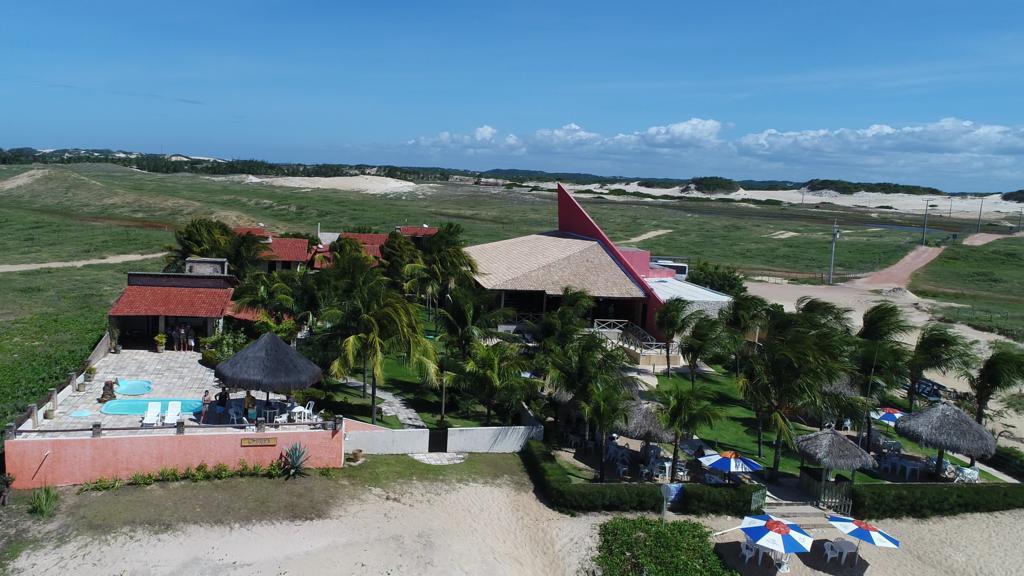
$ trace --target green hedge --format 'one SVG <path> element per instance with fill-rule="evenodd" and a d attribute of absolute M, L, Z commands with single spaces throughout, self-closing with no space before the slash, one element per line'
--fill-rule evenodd
<path fill-rule="evenodd" d="M 1013 447 L 998 446 L 995 455 L 985 461 L 986 464 L 1015 478 L 1024 481 L 1024 451 Z"/>
<path fill-rule="evenodd" d="M 527 443 L 522 452 L 522 458 L 533 481 L 554 507 L 574 511 L 661 511 L 663 499 L 659 485 L 651 483 L 573 483 L 565 470 L 558 464 L 548 448 L 542 442 L 533 440 Z M 741 517 L 750 513 L 751 496 L 760 488 L 754 485 L 722 486 L 715 487 L 698 484 L 687 484 L 683 490 L 682 505 L 677 511 L 689 514 L 726 514 Z"/>
<path fill-rule="evenodd" d="M 906 516 L 922 518 L 974 512 L 988 512 L 1024 508 L 1024 484 L 995 483 L 975 484 L 884 484 L 854 485 L 852 496 L 853 503 L 852 513 L 855 517 L 872 519 L 905 517 Z"/>
<path fill-rule="evenodd" d="M 667 522 L 646 518 L 620 518 L 607 521 L 600 526 L 598 552 L 593 562 L 601 569 L 602 576 L 634 576 L 642 574 L 649 576 L 721 576 L 737 574 L 724 566 L 722 560 L 715 554 L 709 530 L 697 522 L 689 521 Z"/>

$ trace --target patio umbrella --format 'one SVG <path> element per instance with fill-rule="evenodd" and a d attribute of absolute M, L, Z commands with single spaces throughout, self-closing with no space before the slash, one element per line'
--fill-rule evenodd
<path fill-rule="evenodd" d="M 801 457 L 829 470 L 856 470 L 862 468 L 872 468 L 876 465 L 874 458 L 839 432 L 832 428 L 827 428 L 820 431 L 800 436 L 795 439 L 796 448 Z"/>
<path fill-rule="evenodd" d="M 859 551 L 859 541 L 865 541 L 879 547 L 900 548 L 900 542 L 896 539 L 872 525 L 866 522 L 843 516 L 830 515 L 828 518 L 829 523 L 845 534 L 858 539 L 858 553 Z"/>
<path fill-rule="evenodd" d="M 947 450 L 977 458 L 989 456 L 995 452 L 996 442 L 991 433 L 956 406 L 946 401 L 941 401 L 924 410 L 905 415 L 896 422 L 896 432 L 924 445 L 938 449 L 935 473 L 941 475 L 945 452 Z"/>
<path fill-rule="evenodd" d="M 895 426 L 896 421 L 905 415 L 903 412 L 894 408 L 884 408 L 881 410 L 872 412 L 872 417 L 891 426 Z"/>
<path fill-rule="evenodd" d="M 701 463 L 711 469 L 717 470 L 728 473 L 738 473 L 753 472 L 762 470 L 762 466 L 756 462 L 748 458 L 743 457 L 738 453 L 734 451 L 724 451 L 719 454 L 715 454 L 699 458 Z"/>
<path fill-rule="evenodd" d="M 230 388 L 261 391 L 266 392 L 268 399 L 271 392 L 284 394 L 307 388 L 322 379 L 322 370 L 270 331 L 227 360 L 217 365 L 215 369 L 215 376 Z"/>
<path fill-rule="evenodd" d="M 770 515 L 765 515 L 748 516 L 743 519 L 740 528 L 755 545 L 782 553 L 800 553 L 809 552 L 814 539 L 796 523 Z"/>

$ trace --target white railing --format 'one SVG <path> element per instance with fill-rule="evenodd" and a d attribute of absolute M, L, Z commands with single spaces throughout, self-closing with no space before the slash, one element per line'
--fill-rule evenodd
<path fill-rule="evenodd" d="M 642 355 L 665 355 L 665 344 L 659 341 L 640 327 L 626 320 L 612 319 L 594 319 L 593 329 L 604 336 L 610 341 L 616 344 L 630 349 Z M 607 333 L 611 331 L 618 331 L 618 338 L 614 339 Z M 674 354 L 676 347 L 673 343 L 671 350 Z"/>

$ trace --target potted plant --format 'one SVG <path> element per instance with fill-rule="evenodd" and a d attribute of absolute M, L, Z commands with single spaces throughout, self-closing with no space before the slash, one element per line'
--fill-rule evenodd
<path fill-rule="evenodd" d="M 156 345 L 156 352 L 160 353 L 164 352 L 165 348 L 166 340 L 166 335 L 161 333 L 162 334 L 157 334 L 154 338 Z"/>
<path fill-rule="evenodd" d="M 84 378 L 85 382 L 92 382 L 97 372 L 97 370 L 94 366 L 90 366 L 85 369 L 84 374 Z"/>

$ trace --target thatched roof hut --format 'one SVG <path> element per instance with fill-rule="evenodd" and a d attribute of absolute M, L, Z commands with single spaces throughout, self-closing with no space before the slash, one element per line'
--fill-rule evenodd
<path fill-rule="evenodd" d="M 795 441 L 796 447 L 801 457 L 822 467 L 833 470 L 856 470 L 862 468 L 873 468 L 876 463 L 873 457 L 832 427 L 821 431 L 797 437 Z"/>
<path fill-rule="evenodd" d="M 215 376 L 230 388 L 280 393 L 286 393 L 307 388 L 320 381 L 322 377 L 321 369 L 271 332 L 268 332 L 227 360 L 217 365 L 215 369 Z"/>
<path fill-rule="evenodd" d="M 922 411 L 904 415 L 896 423 L 895 428 L 898 433 L 926 446 L 937 448 L 941 451 L 947 450 L 977 458 L 989 456 L 995 452 L 996 442 L 991 433 L 956 406 L 946 401 L 941 401 Z"/>
<path fill-rule="evenodd" d="M 629 403 L 625 422 L 619 424 L 613 431 L 629 438 L 658 442 L 673 442 L 673 433 L 663 426 L 658 416 L 658 403 L 649 401 L 634 401 Z"/>

